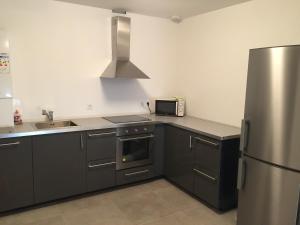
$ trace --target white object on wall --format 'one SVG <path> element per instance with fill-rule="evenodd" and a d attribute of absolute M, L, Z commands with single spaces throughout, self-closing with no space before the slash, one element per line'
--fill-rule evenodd
<path fill-rule="evenodd" d="M 9 53 L 9 42 L 8 37 L 5 31 L 1 30 L 0 31 L 0 53 Z"/>
<path fill-rule="evenodd" d="M 13 113 L 12 84 L 12 78 L 10 74 L 9 55 L 9 40 L 6 33 L 5 32 L 1 30 L 0 33 L 0 127 L 10 127 L 14 125 L 13 117 Z"/>
<path fill-rule="evenodd" d="M 0 99 L 7 98 L 12 98 L 12 82 L 11 75 L 7 74 L 0 74 Z"/>
<path fill-rule="evenodd" d="M 9 54 L 7 53 L 1 53 L 0 51 L 0 74 L 9 74 L 10 70 L 10 63 Z"/>
<path fill-rule="evenodd" d="M 9 99 L 0 99 L 0 127 L 12 127 L 14 125 L 13 116 L 13 103 L 12 105 L 13 99 L 11 98 L 7 98 Z"/>

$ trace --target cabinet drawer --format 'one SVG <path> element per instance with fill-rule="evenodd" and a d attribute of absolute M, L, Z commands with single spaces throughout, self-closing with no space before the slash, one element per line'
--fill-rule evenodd
<path fill-rule="evenodd" d="M 94 191 L 103 189 L 115 186 L 116 184 L 116 166 L 115 159 L 107 159 L 103 160 L 91 161 L 88 164 L 87 183 L 87 187 L 88 191 Z"/>
<path fill-rule="evenodd" d="M 195 175 L 194 192 L 196 196 L 205 201 L 211 205 L 217 208 L 219 208 L 219 191 L 218 178 L 213 175 L 201 170 L 195 169 L 193 169 Z"/>
<path fill-rule="evenodd" d="M 207 137 L 193 137 L 193 143 L 192 143 L 195 156 L 194 167 L 201 170 L 208 171 L 211 173 L 215 174 L 219 174 L 220 162 L 220 144 L 218 141 L 206 138 Z"/>
<path fill-rule="evenodd" d="M 140 167 L 117 171 L 117 184 L 120 185 L 135 182 L 145 180 L 154 177 L 154 169 L 152 165 L 150 166 Z"/>
<path fill-rule="evenodd" d="M 87 157 L 88 161 L 94 160 L 103 159 L 115 158 L 116 154 L 116 131 L 113 129 L 106 129 L 108 130 L 103 130 L 91 131 L 87 133 Z"/>

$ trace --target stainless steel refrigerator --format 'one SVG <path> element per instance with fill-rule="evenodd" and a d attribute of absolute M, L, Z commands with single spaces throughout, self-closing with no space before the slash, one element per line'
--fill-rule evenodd
<path fill-rule="evenodd" d="M 263 48 L 250 50 L 249 59 L 246 99 L 244 119 L 242 125 L 241 147 L 242 155 L 239 164 L 239 170 L 238 185 L 239 193 L 238 214 L 237 225 L 300 225 L 299 204 L 300 182 L 300 46 L 284 46 L 286 47 Z"/>

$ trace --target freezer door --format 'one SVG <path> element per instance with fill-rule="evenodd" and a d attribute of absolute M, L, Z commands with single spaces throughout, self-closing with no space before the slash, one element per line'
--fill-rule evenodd
<path fill-rule="evenodd" d="M 245 119 L 243 124 L 242 143 L 241 149 L 247 154 L 255 158 L 300 171 L 300 153 L 299 148 L 300 144 L 300 140 L 299 136 L 300 132 L 300 46 L 293 46 L 250 50 L 248 73 L 245 110 Z"/>
<path fill-rule="evenodd" d="M 244 169 L 243 174 L 240 170 L 240 175 L 244 174 L 245 179 L 239 191 L 238 216 L 238 221 L 237 225 L 300 225 L 297 218 L 299 209 L 300 173 L 295 172 L 266 164 L 251 158 L 245 157 L 243 169 Z"/>

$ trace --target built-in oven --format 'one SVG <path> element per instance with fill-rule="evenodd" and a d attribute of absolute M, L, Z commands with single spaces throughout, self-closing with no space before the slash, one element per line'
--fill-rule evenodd
<path fill-rule="evenodd" d="M 144 126 L 138 126 L 122 128 L 119 128 L 117 132 L 118 137 L 117 140 L 116 165 L 117 170 L 127 169 L 130 168 L 148 165 L 153 163 L 154 139 L 154 125 L 146 125 Z"/>

